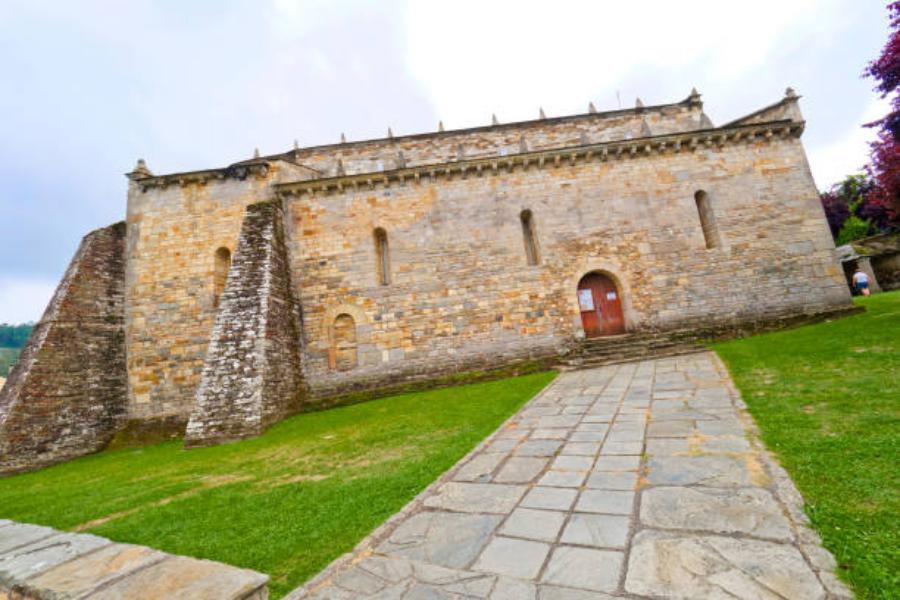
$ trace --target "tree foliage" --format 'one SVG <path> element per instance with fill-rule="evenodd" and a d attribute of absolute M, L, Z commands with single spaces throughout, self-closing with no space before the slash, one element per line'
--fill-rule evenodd
<path fill-rule="evenodd" d="M 900 84 L 900 0 L 895 0 L 888 4 L 891 33 L 879 57 L 871 62 L 863 73 L 877 82 L 875 88 L 885 98 L 891 98 L 891 111 L 886 116 L 870 125 L 879 128 L 879 134 L 877 140 L 871 144 L 871 163 L 867 169 L 877 185 L 877 189 L 873 194 L 872 203 L 884 212 L 884 217 L 890 226 L 895 228 L 900 226 L 900 94 L 897 89 Z"/>
<path fill-rule="evenodd" d="M 833 237 L 838 245 L 877 233 L 900 229 L 900 89 L 900 0 L 894 0 L 887 5 L 891 32 L 880 56 L 871 62 L 864 71 L 864 76 L 876 81 L 875 90 L 885 98 L 890 98 L 891 110 L 885 117 L 866 126 L 878 127 L 878 136 L 875 142 L 871 143 L 870 164 L 866 166 L 866 174 L 851 175 L 820 196 Z"/>
<path fill-rule="evenodd" d="M 864 237 L 889 230 L 888 211 L 879 202 L 877 185 L 866 173 L 849 176 L 820 196 L 832 234 L 838 246 Z"/>
<path fill-rule="evenodd" d="M 834 243 L 839 246 L 849 243 L 853 241 L 867 237 L 872 232 L 872 227 L 870 222 L 862 219 L 855 215 L 851 215 L 843 224 Z"/>
<path fill-rule="evenodd" d="M 14 325 L 3 323 L 0 326 L 0 348 L 20 348 L 25 345 L 32 331 L 33 324 L 24 324 Z"/>

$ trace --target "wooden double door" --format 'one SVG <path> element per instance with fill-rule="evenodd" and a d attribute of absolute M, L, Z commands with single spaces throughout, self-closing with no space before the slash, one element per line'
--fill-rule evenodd
<path fill-rule="evenodd" d="M 620 294 L 613 280 L 607 275 L 600 273 L 589 273 L 582 278 L 578 285 L 578 300 L 584 332 L 587 337 L 594 337 L 619 334 L 625 333 L 625 325 Z"/>

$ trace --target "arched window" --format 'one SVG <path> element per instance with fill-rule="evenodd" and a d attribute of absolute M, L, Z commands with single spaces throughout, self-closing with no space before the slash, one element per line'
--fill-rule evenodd
<path fill-rule="evenodd" d="M 355 321 L 351 315 L 343 313 L 336 317 L 333 326 L 334 354 L 334 368 L 340 371 L 346 371 L 357 367 L 357 341 Z"/>
<path fill-rule="evenodd" d="M 704 237 L 707 249 L 718 247 L 721 242 L 712 206 L 708 195 L 704 190 L 700 190 L 695 193 L 695 199 L 700 222 Z"/>
<path fill-rule="evenodd" d="M 533 216 L 531 210 L 525 209 L 520 214 L 520 219 L 522 227 L 526 258 L 528 265 L 538 265 L 540 261 L 538 249 L 536 241 L 536 236 Z"/>
<path fill-rule="evenodd" d="M 225 289 L 226 284 L 231 262 L 231 254 L 227 247 L 219 247 L 215 253 L 214 278 L 214 291 L 213 306 L 218 307 L 222 295 Z"/>
<path fill-rule="evenodd" d="M 376 264 L 377 280 L 380 285 L 388 285 L 390 282 L 390 264 L 388 240 L 386 231 L 381 227 L 374 229 L 374 237 L 376 260 Z"/>

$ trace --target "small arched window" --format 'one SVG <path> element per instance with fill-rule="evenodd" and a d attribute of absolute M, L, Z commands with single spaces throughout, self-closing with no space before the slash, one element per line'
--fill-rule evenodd
<path fill-rule="evenodd" d="M 522 228 L 527 264 L 533 266 L 539 264 L 540 260 L 536 239 L 536 235 L 533 216 L 531 210 L 525 209 L 520 214 L 520 219 Z"/>
<path fill-rule="evenodd" d="M 721 242 L 720 237 L 715 218 L 715 215 L 708 195 L 704 190 L 700 190 L 695 193 L 695 200 L 702 230 L 705 240 L 706 248 L 710 249 L 720 246 Z"/>
<path fill-rule="evenodd" d="M 214 289 L 213 306 L 218 307 L 221 297 L 224 292 L 231 263 L 231 254 L 228 248 L 220 247 L 215 252 L 214 277 Z"/>
<path fill-rule="evenodd" d="M 390 282 L 390 267 L 389 248 L 387 234 L 384 229 L 379 227 L 374 230 L 374 238 L 376 261 L 376 268 L 377 278 L 379 285 L 388 285 Z"/>
<path fill-rule="evenodd" d="M 352 316 L 346 313 L 342 313 L 336 317 L 333 326 L 333 330 L 334 350 L 333 348 L 334 361 L 333 365 L 336 370 L 341 371 L 351 370 L 357 366 L 357 339 L 355 322 Z"/>

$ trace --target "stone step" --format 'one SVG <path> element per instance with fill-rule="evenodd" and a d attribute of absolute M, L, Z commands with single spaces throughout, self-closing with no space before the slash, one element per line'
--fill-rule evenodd
<path fill-rule="evenodd" d="M 45 600 L 67 598 L 91 598 L 99 600 L 139 600 L 171 598 L 188 598 L 200 600 L 266 600 L 268 576 L 257 572 L 207 560 L 167 554 L 147 547 L 116 543 L 98 536 L 62 532 L 46 527 L 0 520 L 0 598 L 21 598 L 25 600 Z"/>
<path fill-rule="evenodd" d="M 563 360 L 563 364 L 570 368 L 586 368 L 665 356 L 681 355 L 700 351 L 704 348 L 696 342 L 697 336 L 688 331 L 675 331 L 671 332 L 635 332 L 613 336 L 607 336 L 582 340 Z"/>
<path fill-rule="evenodd" d="M 698 346 L 691 346 L 686 345 L 662 349 L 647 354 L 623 355 L 617 355 L 601 357 L 590 357 L 582 359 L 572 359 L 564 361 L 563 365 L 566 370 L 573 370 L 594 368 L 608 365 L 635 362 L 651 359 L 692 354 L 705 351 L 704 347 Z"/>
<path fill-rule="evenodd" d="M 584 339 L 578 344 L 582 347 L 589 348 L 628 343 L 642 344 L 653 343 L 659 341 L 695 341 L 699 336 L 690 332 L 674 332 L 670 333 L 662 332 L 652 332 L 650 333 L 636 333 L 612 336 L 606 336 Z"/>
<path fill-rule="evenodd" d="M 590 358 L 601 358 L 607 356 L 619 355 L 623 354 L 630 355 L 652 355 L 665 349 L 683 346 L 700 348 L 698 344 L 687 344 L 679 342 L 671 342 L 669 343 L 659 343 L 651 345 L 641 346 L 629 346 L 613 347 L 595 350 L 586 350 L 572 353 L 567 357 L 572 359 L 579 358 L 585 359 Z"/>

